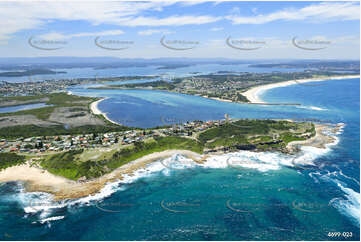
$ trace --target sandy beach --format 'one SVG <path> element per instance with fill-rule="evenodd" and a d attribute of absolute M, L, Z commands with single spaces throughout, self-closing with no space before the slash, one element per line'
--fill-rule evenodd
<path fill-rule="evenodd" d="M 210 99 L 219 101 L 224 102 L 229 102 L 230 103 L 234 101 L 231 100 L 223 99 L 215 97 L 201 96 L 202 97 Z"/>
<path fill-rule="evenodd" d="M 328 77 L 320 78 L 312 78 L 308 79 L 292 80 L 283 82 L 275 83 L 264 85 L 254 87 L 242 93 L 250 102 L 250 103 L 259 104 L 266 103 L 259 96 L 267 90 L 274 88 L 287 86 L 292 85 L 305 83 L 312 82 L 316 82 L 329 80 L 346 79 L 356 78 L 360 78 L 360 75 L 347 75 L 343 76 Z"/>
<path fill-rule="evenodd" d="M 93 114 L 98 115 L 103 115 L 104 118 L 110 122 L 117 125 L 121 125 L 120 124 L 115 122 L 110 119 L 109 118 L 106 113 L 101 112 L 98 107 L 98 104 L 103 101 L 107 99 L 105 98 L 102 99 L 97 101 L 96 101 L 90 104 L 90 108 Z"/>
<path fill-rule="evenodd" d="M 54 175 L 45 170 L 35 167 L 31 167 L 29 163 L 22 165 L 10 167 L 4 170 L 0 171 L 0 182 L 18 181 L 22 181 L 26 182 L 25 189 L 29 192 L 35 191 L 38 192 L 46 192 L 54 195 L 54 200 L 74 199 L 83 197 L 97 193 L 109 182 L 113 182 L 117 180 L 121 180 L 123 175 L 132 175 L 134 171 L 144 168 L 149 164 L 157 160 L 166 158 L 178 153 L 192 159 L 196 162 L 202 162 L 204 156 L 194 152 L 186 150 L 167 150 L 162 152 L 157 152 L 147 155 L 128 163 L 101 177 L 85 182 L 78 182 Z"/>
<path fill-rule="evenodd" d="M 103 114 L 98 108 L 98 104 L 102 101 L 106 99 L 104 98 L 105 99 L 101 99 L 90 104 L 90 108 L 93 113 L 97 115 L 101 115 Z"/>
<path fill-rule="evenodd" d="M 113 171 L 98 178 L 92 180 L 81 182 L 74 181 L 54 175 L 43 169 L 35 167 L 31 167 L 29 161 L 27 164 L 10 167 L 4 170 L 0 171 L 0 182 L 17 181 L 22 181 L 26 182 L 25 189 L 30 192 L 34 191 L 50 193 L 54 195 L 54 200 L 75 199 L 98 193 L 107 183 L 122 180 L 123 175 L 133 175 L 134 171 L 145 168 L 149 164 L 158 160 L 167 158 L 173 155 L 178 154 L 185 156 L 199 163 L 203 162 L 210 156 L 206 155 L 202 155 L 188 150 L 165 150 L 167 151 L 157 152 L 141 157 L 118 168 Z M 287 147 L 291 152 L 296 150 L 298 145 L 307 146 L 311 146 L 319 148 L 325 148 L 327 144 L 333 143 L 336 140 L 332 136 L 324 134 L 326 131 L 337 132 L 338 127 L 333 127 L 326 125 L 316 124 L 316 136 L 304 141 L 296 141 L 289 143 Z"/>

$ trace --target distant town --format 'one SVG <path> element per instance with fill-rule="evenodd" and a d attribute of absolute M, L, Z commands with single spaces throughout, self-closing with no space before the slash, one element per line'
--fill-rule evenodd
<path fill-rule="evenodd" d="M 261 73 L 237 72 L 219 71 L 219 72 L 207 75 L 196 75 L 189 77 L 184 77 L 176 78 L 171 81 L 160 80 L 152 82 L 129 84 L 115 85 L 111 83 L 107 83 L 103 86 L 95 87 L 89 87 L 92 89 L 152 89 L 163 90 L 185 94 L 202 96 L 208 98 L 220 99 L 225 101 L 236 102 L 250 102 L 242 93 L 250 88 L 255 86 L 268 84 L 292 80 L 333 76 L 344 75 L 344 73 L 338 73 L 325 71 L 309 70 L 300 72 L 277 72 Z"/>
<path fill-rule="evenodd" d="M 66 92 L 69 87 L 78 85 L 93 84 L 99 83 L 121 81 L 139 79 L 146 79 L 155 78 L 158 76 L 123 76 L 125 77 L 96 78 L 98 77 L 90 78 L 79 78 L 69 79 L 51 80 L 47 80 L 33 81 L 31 77 L 29 77 L 29 81 L 23 82 L 13 82 L 1 81 L 0 77 L 0 96 L 8 97 L 15 96 L 32 96 L 51 93 L 62 92 Z"/>

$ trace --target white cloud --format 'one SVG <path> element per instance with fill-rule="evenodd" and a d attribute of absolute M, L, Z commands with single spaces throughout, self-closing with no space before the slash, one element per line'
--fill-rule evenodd
<path fill-rule="evenodd" d="M 145 17 L 142 16 L 138 17 L 126 18 L 118 19 L 114 24 L 125 26 L 135 27 L 140 26 L 176 26 L 191 25 L 189 24 L 195 25 L 199 25 L 203 24 L 212 23 L 220 20 L 223 18 L 204 15 L 205 16 L 190 16 L 192 15 L 182 16 L 177 15 L 173 16 L 170 16 L 165 18 Z"/>
<path fill-rule="evenodd" d="M 191 6 L 201 4 L 205 2 L 209 2 L 206 0 L 189 0 L 185 1 L 176 1 L 179 2 L 181 5 L 186 6 Z"/>
<path fill-rule="evenodd" d="M 37 29 L 44 27 L 48 23 L 55 20 L 70 21 L 86 21 L 94 25 L 107 24 L 136 27 L 137 26 L 178 26 L 192 24 L 203 24 L 218 21 L 220 18 L 209 16 L 179 16 L 177 15 L 160 18 L 154 17 L 145 17 L 140 15 L 146 11 L 162 11 L 164 7 L 174 4 L 174 2 L 125 2 L 107 1 L 103 2 L 97 1 L 86 2 L 82 1 L 64 1 L 56 2 L 44 1 L 38 2 L 32 1 L 0 2 L 0 39 L 8 39 L 13 34 L 22 30 Z"/>
<path fill-rule="evenodd" d="M 238 7 L 234 7 L 230 10 L 230 14 L 233 15 L 240 15 L 240 8 Z"/>
<path fill-rule="evenodd" d="M 147 36 L 160 33 L 163 34 L 170 34 L 174 33 L 174 32 L 164 29 L 147 29 L 149 30 L 138 31 L 138 35 L 142 35 Z"/>
<path fill-rule="evenodd" d="M 217 32 L 215 31 L 220 31 L 224 29 L 223 27 L 213 27 L 215 28 L 211 28 L 210 31 Z"/>
<path fill-rule="evenodd" d="M 213 1 L 213 6 L 216 6 L 220 4 L 226 2 L 224 1 Z"/>
<path fill-rule="evenodd" d="M 245 17 L 238 15 L 231 15 L 225 17 L 229 20 L 234 24 L 262 24 L 274 21 L 281 20 L 300 20 L 321 21 L 348 20 L 360 20 L 360 8 L 358 3 L 338 3 L 324 2 L 319 4 L 312 4 L 308 6 L 298 9 L 286 9 L 265 15 L 260 14 L 256 16 Z"/>
<path fill-rule="evenodd" d="M 124 31 L 120 30 L 107 30 L 109 31 L 95 32 L 85 32 L 73 34 L 67 34 L 67 35 L 56 32 L 52 32 L 45 34 L 39 36 L 39 38 L 46 40 L 55 40 L 70 39 L 76 37 L 87 37 L 106 36 L 119 35 L 124 34 Z"/>

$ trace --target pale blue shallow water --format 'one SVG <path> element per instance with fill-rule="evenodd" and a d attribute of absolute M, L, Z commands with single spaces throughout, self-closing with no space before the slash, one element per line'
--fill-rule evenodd
<path fill-rule="evenodd" d="M 225 65 L 215 64 L 201 64 L 197 65 L 191 65 L 191 66 L 173 69 L 158 69 L 160 66 L 133 67 L 100 69 L 86 68 L 53 69 L 53 71 L 62 71 L 67 73 L 52 74 L 50 75 L 38 75 L 19 77 L 0 77 L 0 81 L 17 82 L 39 81 L 48 80 L 55 80 L 73 78 L 79 78 L 112 77 L 124 76 L 145 75 L 161 75 L 180 76 L 195 75 L 191 73 L 197 72 L 197 74 L 207 74 L 215 72 L 215 70 L 219 71 L 250 72 L 268 72 L 277 71 L 282 72 L 299 71 L 303 71 L 303 68 L 258 68 L 248 67 L 250 64 Z"/>
<path fill-rule="evenodd" d="M 275 153 L 261 153 L 255 154 L 244 152 L 217 157 L 203 166 L 187 165 L 188 160 L 180 156 L 156 163 L 122 182 L 109 185 L 96 196 L 61 204 L 52 202 L 49 195 L 41 193 L 24 193 L 22 183 L 8 183 L 0 185 L 0 238 L 4 240 L 210 240 L 359 240 L 359 178 L 360 160 L 359 121 L 360 79 L 324 81 L 320 86 L 308 86 L 294 85 L 270 90 L 261 97 L 268 102 L 293 102 L 301 103 L 301 107 L 279 106 L 260 106 L 225 103 L 192 96 L 157 91 L 125 90 L 92 90 L 77 87 L 71 90 L 74 94 L 109 97 L 98 105 L 113 120 L 132 126 L 147 127 L 198 119 L 206 120 L 223 118 L 225 112 L 234 118 L 274 118 L 317 119 L 327 123 L 345 123 L 343 133 L 338 135 L 339 142 L 327 151 L 314 149 L 305 150 L 305 156 L 301 159 L 312 159 L 316 166 L 305 169 L 283 165 L 293 158 Z M 224 165 L 226 160 L 237 156 L 263 162 L 269 166 L 261 165 L 248 169 Z M 329 232 L 341 232 L 341 236 L 329 237 Z M 169 162 L 180 166 L 164 166 L 165 162 Z M 185 166 L 189 169 L 175 169 Z"/>
<path fill-rule="evenodd" d="M 51 106 L 44 103 L 36 103 L 34 104 L 30 104 L 20 105 L 5 107 L 0 107 L 0 113 L 8 113 L 20 111 L 33 109 L 40 108 L 48 106 Z"/>

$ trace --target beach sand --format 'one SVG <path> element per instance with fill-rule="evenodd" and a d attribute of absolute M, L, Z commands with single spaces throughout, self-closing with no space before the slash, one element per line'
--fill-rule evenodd
<path fill-rule="evenodd" d="M 101 115 L 103 114 L 98 108 L 98 104 L 102 101 L 106 99 L 104 98 L 105 99 L 101 99 L 90 104 L 90 108 L 93 113 L 93 114 L 97 115 Z"/>
<path fill-rule="evenodd" d="M 215 97 L 201 96 L 202 97 L 210 99 L 219 101 L 223 102 L 227 102 L 230 103 L 234 101 L 231 100 L 223 99 Z"/>
<path fill-rule="evenodd" d="M 107 99 L 105 98 L 102 99 L 97 101 L 96 101 L 90 104 L 90 108 L 93 114 L 98 115 L 103 115 L 104 118 L 110 122 L 117 125 L 121 125 L 120 124 L 112 120 L 108 117 L 106 113 L 101 112 L 99 108 L 98 109 L 98 104 L 103 101 Z"/>
<path fill-rule="evenodd" d="M 98 193 L 107 183 L 122 180 L 124 174 L 132 176 L 134 171 L 145 168 L 149 164 L 158 160 L 170 157 L 173 155 L 178 154 L 185 156 L 199 163 L 203 163 L 209 156 L 207 155 L 203 155 L 187 150 L 168 150 L 160 152 L 156 152 L 142 157 L 126 164 L 118 168 L 113 171 L 98 178 L 92 180 L 81 182 L 74 181 L 54 175 L 42 169 L 36 167 L 32 167 L 28 164 L 10 167 L 0 172 L 0 182 L 17 181 L 26 181 L 26 191 L 46 192 L 54 195 L 54 200 L 75 199 Z M 315 124 L 316 128 L 316 136 L 305 141 L 298 141 L 290 142 L 287 147 L 291 152 L 296 151 L 298 145 L 307 146 L 311 146 L 319 148 L 325 148 L 327 144 L 333 143 L 336 139 L 331 136 L 323 134 L 326 131 L 337 132 L 338 127 L 332 127 L 327 125 Z"/>
<path fill-rule="evenodd" d="M 98 193 L 107 183 L 122 179 L 123 175 L 132 175 L 134 171 L 144 168 L 151 162 L 169 157 L 175 154 L 180 154 L 192 159 L 196 162 L 202 163 L 207 156 L 198 154 L 194 152 L 186 150 L 165 150 L 167 151 L 153 153 L 140 158 L 128 163 L 101 177 L 88 181 L 82 182 L 78 182 L 54 175 L 43 169 L 35 167 L 31 167 L 29 163 L 22 165 L 10 167 L 4 170 L 0 171 L 0 182 L 17 181 L 22 181 L 26 182 L 26 190 L 30 191 L 45 192 L 53 194 L 55 200 L 72 199 L 79 198 Z M 336 139 L 331 136 L 323 134 L 326 131 L 337 132 L 327 125 L 316 124 L 316 136 L 305 141 L 298 141 L 290 142 L 287 147 L 291 151 L 296 149 L 298 145 L 307 146 L 311 146 L 319 148 L 325 148 L 327 144 L 333 143 Z M 295 84 L 294 80 L 289 82 L 277 83 L 253 88 L 247 91 L 247 98 L 253 102 L 262 102 L 258 97 L 258 93 L 264 90 L 277 87 L 291 85 Z M 107 118 L 105 114 L 100 111 L 97 106 L 103 99 L 91 103 L 90 107 L 92 112 L 97 115 L 103 115 L 111 122 L 115 123 Z M 344 76 L 335 78 L 327 78 L 322 80 L 336 79 L 355 78 L 360 76 Z M 320 79 L 307 79 L 302 82 L 320 81 Z"/>
<path fill-rule="evenodd" d="M 121 180 L 123 175 L 132 175 L 134 171 L 147 167 L 146 165 L 158 160 L 170 157 L 175 154 L 180 154 L 192 159 L 196 162 L 202 162 L 203 156 L 194 152 L 186 150 L 167 150 L 162 152 L 157 152 L 147 155 L 128 163 L 101 177 L 85 182 L 78 182 L 54 175 L 42 169 L 35 167 L 31 167 L 29 163 L 22 165 L 10 167 L 4 170 L 0 171 L 0 182 L 18 181 L 22 181 L 26 182 L 25 187 L 27 192 L 46 192 L 54 195 L 54 200 L 74 199 L 83 197 L 97 193 L 109 182 L 113 182 L 117 180 Z"/>
<path fill-rule="evenodd" d="M 241 94 L 246 97 L 250 102 L 250 103 L 259 104 L 266 103 L 259 96 L 267 90 L 274 88 L 287 86 L 292 85 L 305 83 L 312 82 L 316 82 L 329 80 L 346 79 L 356 78 L 360 78 L 360 75 L 349 75 L 345 76 L 326 77 L 322 78 L 313 78 L 307 79 L 293 80 L 282 82 L 263 85 L 254 87 Z"/>

